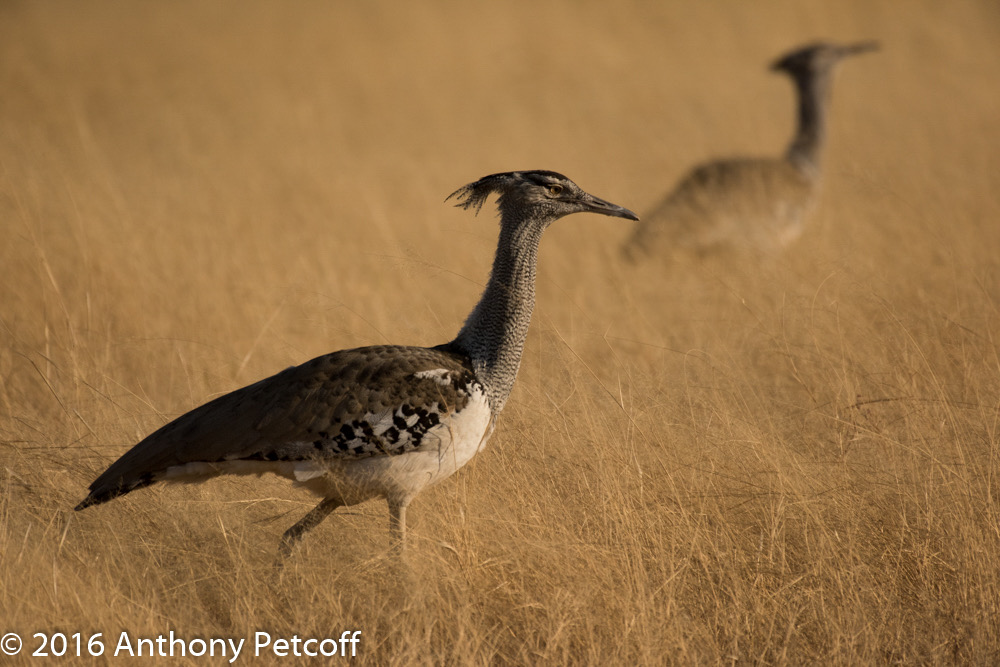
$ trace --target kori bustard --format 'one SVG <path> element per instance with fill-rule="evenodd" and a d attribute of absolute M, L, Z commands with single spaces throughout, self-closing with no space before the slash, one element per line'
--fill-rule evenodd
<path fill-rule="evenodd" d="M 423 488 L 445 479 L 467 463 L 485 445 L 514 385 L 533 308 L 537 253 L 542 233 L 555 220 L 573 213 L 590 212 L 637 221 L 633 212 L 588 194 L 563 175 L 550 171 L 520 171 L 489 175 L 454 192 L 455 205 L 478 212 L 490 194 L 499 194 L 500 232 L 493 267 L 484 293 L 454 340 L 436 347 L 374 346 L 328 353 L 215 399 L 183 415 L 153 432 L 118 459 L 90 485 L 90 493 L 75 509 L 80 510 L 161 481 L 199 481 L 219 475 L 277 473 L 323 498 L 318 505 L 284 533 L 279 549 L 286 555 L 300 538 L 337 508 L 379 497 L 387 499 L 391 531 L 398 549 L 405 545 L 406 507 Z"/>

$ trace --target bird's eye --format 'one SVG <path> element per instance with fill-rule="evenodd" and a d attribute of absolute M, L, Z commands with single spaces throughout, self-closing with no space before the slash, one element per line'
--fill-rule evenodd
<path fill-rule="evenodd" d="M 553 184 L 548 186 L 548 190 L 549 194 L 553 196 L 557 196 L 561 194 L 563 190 L 562 186 L 557 184 Z"/>

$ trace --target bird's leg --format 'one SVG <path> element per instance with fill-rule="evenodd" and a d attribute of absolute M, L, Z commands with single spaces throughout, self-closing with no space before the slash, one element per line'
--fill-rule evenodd
<path fill-rule="evenodd" d="M 392 543 L 392 549 L 396 552 L 402 554 L 405 548 L 406 532 L 406 510 L 409 503 L 409 499 L 405 500 L 389 500 L 390 524 L 390 535 Z"/>
<path fill-rule="evenodd" d="M 330 513 L 343 504 L 338 497 L 326 498 L 283 534 L 279 547 L 280 556 L 286 557 L 291 554 L 292 549 L 305 533 L 321 523 Z"/>

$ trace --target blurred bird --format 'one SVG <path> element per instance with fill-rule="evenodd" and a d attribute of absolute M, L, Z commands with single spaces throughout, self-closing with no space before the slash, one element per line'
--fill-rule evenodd
<path fill-rule="evenodd" d="M 806 215 L 819 190 L 822 157 L 833 76 L 837 65 L 847 57 L 876 50 L 878 44 L 869 41 L 846 45 L 818 43 L 796 49 L 774 62 L 770 70 L 787 74 L 793 80 L 798 97 L 797 130 L 783 158 L 739 158 L 714 161 L 696 167 L 680 181 L 671 193 L 638 224 L 622 250 L 626 257 L 634 262 L 647 255 L 670 252 L 675 249 L 700 255 L 722 248 L 752 249 L 769 253 L 786 247 L 800 236 Z"/>

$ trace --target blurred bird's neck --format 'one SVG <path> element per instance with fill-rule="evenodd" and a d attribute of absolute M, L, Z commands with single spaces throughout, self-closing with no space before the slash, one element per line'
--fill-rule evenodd
<path fill-rule="evenodd" d="M 810 178 L 818 178 L 826 133 L 826 117 L 830 94 L 831 71 L 823 71 L 815 74 L 793 77 L 798 96 L 798 108 L 797 131 L 786 153 L 787 159 Z"/>

